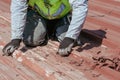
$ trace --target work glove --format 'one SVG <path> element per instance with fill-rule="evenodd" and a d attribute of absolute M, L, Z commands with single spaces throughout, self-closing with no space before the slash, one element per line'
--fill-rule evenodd
<path fill-rule="evenodd" d="M 65 56 L 69 56 L 70 53 L 74 44 L 74 39 L 66 37 L 65 37 L 62 42 L 61 42 L 57 53 L 62 56 L 65 57 Z"/>
<path fill-rule="evenodd" d="M 10 42 L 4 47 L 2 51 L 3 51 L 3 56 L 7 55 L 5 56 L 11 56 L 15 50 L 19 48 L 21 40 L 22 39 L 12 39 L 14 40 L 10 40 L 12 41 Z"/>

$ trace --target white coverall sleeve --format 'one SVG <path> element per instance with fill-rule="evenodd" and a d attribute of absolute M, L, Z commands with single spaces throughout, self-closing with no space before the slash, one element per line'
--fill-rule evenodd
<path fill-rule="evenodd" d="M 72 19 L 67 32 L 65 36 L 66 37 L 72 38 L 73 39 L 77 39 L 80 33 L 82 27 L 84 23 L 88 10 L 88 0 L 69 0 L 70 5 L 71 3 L 72 9 Z"/>
<path fill-rule="evenodd" d="M 22 39 L 24 29 L 26 21 L 27 8 L 28 8 L 27 0 L 11 0 L 11 32 L 12 34 L 11 39 Z"/>

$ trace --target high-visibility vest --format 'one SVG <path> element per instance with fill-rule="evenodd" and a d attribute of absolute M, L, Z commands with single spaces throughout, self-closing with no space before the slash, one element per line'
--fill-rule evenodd
<path fill-rule="evenodd" d="M 69 0 L 29 0 L 28 4 L 30 4 L 28 5 L 36 9 L 39 14 L 45 18 L 50 20 L 55 19 L 56 19 L 60 18 L 64 16 L 69 12 L 70 12 L 71 8 L 70 3 L 69 5 Z"/>

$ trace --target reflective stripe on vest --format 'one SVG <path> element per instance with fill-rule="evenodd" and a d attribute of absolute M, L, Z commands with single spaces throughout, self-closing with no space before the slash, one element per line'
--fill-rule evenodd
<path fill-rule="evenodd" d="M 60 18 L 66 15 L 71 9 L 71 7 L 68 0 L 29 0 L 29 5 L 36 9 L 40 15 L 47 19 L 51 19 L 49 20 Z"/>

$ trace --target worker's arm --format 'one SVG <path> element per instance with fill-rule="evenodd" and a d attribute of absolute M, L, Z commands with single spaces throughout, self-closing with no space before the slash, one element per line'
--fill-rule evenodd
<path fill-rule="evenodd" d="M 88 8 L 87 0 L 69 0 L 70 3 L 72 7 L 72 19 L 68 30 L 65 37 L 68 37 L 73 39 L 77 39 L 78 35 L 79 36 L 81 29 L 82 28 L 87 14 Z"/>
<path fill-rule="evenodd" d="M 27 0 L 12 0 L 11 3 L 11 32 L 12 34 L 11 39 L 22 39 L 24 29 L 26 21 L 27 8 L 28 8 Z"/>
<path fill-rule="evenodd" d="M 10 56 L 11 56 L 14 51 L 19 48 L 20 44 L 22 38 L 25 25 L 26 21 L 27 8 L 28 8 L 27 0 L 11 0 L 11 34 L 12 32 L 11 41 L 7 44 L 6 44 L 2 51 L 3 51 L 3 55 Z"/>
<path fill-rule="evenodd" d="M 61 56 L 68 56 L 69 55 L 74 44 L 74 42 L 78 37 L 82 28 L 87 14 L 88 8 L 88 3 L 87 5 L 88 0 L 69 0 L 70 3 L 72 7 L 72 19 L 67 32 L 64 39 L 63 40 L 60 44 L 58 52 Z"/>

